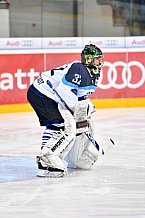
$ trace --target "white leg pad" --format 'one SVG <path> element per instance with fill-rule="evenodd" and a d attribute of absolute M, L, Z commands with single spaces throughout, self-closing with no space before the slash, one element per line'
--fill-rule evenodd
<path fill-rule="evenodd" d="M 75 139 L 74 135 L 70 134 L 71 135 L 67 135 L 63 132 L 58 133 L 60 134 L 54 134 L 48 141 L 46 145 L 42 147 L 42 155 L 46 156 L 48 155 L 52 155 L 54 154 L 56 156 L 60 156 L 58 157 L 63 158 L 70 150 L 75 140 Z"/>
<path fill-rule="evenodd" d="M 98 152 L 96 148 L 91 144 L 90 140 L 89 140 L 82 134 L 79 136 L 77 136 L 74 144 L 72 148 L 68 154 L 65 160 L 68 162 L 68 167 L 72 168 L 76 168 L 85 169 L 91 170 L 93 166 L 98 159 Z"/>
<path fill-rule="evenodd" d="M 76 163 L 76 167 L 82 169 L 86 169 L 90 170 L 94 167 L 93 166 L 98 159 L 98 153 L 97 153 L 93 151 L 92 151 L 91 147 L 93 147 L 91 146 L 89 147 L 87 148 L 89 149 L 84 150 L 84 151 L 81 156 L 80 158 Z"/>

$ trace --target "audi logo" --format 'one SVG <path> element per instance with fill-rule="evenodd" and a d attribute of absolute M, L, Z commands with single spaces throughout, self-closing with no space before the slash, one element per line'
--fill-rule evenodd
<path fill-rule="evenodd" d="M 113 46 L 118 45 L 118 40 L 109 39 L 111 40 L 106 40 L 105 43 L 105 45 L 109 46 Z"/>
<path fill-rule="evenodd" d="M 33 40 L 23 40 L 21 43 L 22 46 L 27 46 L 25 47 L 29 46 L 27 47 L 32 46 L 33 46 L 33 42 L 34 44 Z"/>
<path fill-rule="evenodd" d="M 135 89 L 141 87 L 145 82 L 145 68 L 143 64 L 137 61 L 131 61 L 127 63 L 126 63 L 122 61 L 118 61 L 114 63 L 106 62 L 103 64 L 108 68 L 107 75 L 107 83 L 103 84 L 103 71 L 102 69 L 102 73 L 100 76 L 100 81 L 98 85 L 99 88 L 104 89 L 114 88 L 117 89 L 122 89 L 127 87 L 133 89 Z M 133 67 L 135 67 L 135 69 L 139 69 L 135 72 L 139 72 L 140 77 L 137 82 L 136 80 L 135 73 L 133 73 Z M 118 82 L 118 74 L 117 67 L 122 67 L 121 76 L 120 82 Z"/>
<path fill-rule="evenodd" d="M 64 45 L 67 46 L 76 46 L 77 44 L 77 40 L 65 40 Z"/>

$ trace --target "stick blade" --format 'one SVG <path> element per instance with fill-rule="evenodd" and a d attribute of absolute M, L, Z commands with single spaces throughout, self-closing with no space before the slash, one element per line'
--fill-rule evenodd
<path fill-rule="evenodd" d="M 106 138 L 102 137 L 104 138 L 100 138 L 99 137 L 98 142 L 102 149 L 102 155 L 104 155 L 108 153 L 111 149 L 113 147 L 114 147 L 115 144 L 113 140 L 105 137 Z"/>

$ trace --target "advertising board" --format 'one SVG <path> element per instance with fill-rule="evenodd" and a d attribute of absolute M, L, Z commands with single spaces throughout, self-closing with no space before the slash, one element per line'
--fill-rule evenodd
<path fill-rule="evenodd" d="M 53 68 L 57 67 L 75 60 L 80 60 L 80 53 L 68 51 L 64 53 L 60 51 L 53 52 L 49 51 L 35 53 L 27 51 L 23 54 L 22 52 L 16 52 L 14 51 L 9 54 L 1 54 L 0 57 L 0 105 L 15 104 L 27 103 L 26 94 L 28 88 L 39 75 L 45 70 L 49 70 Z M 145 98 L 145 62 L 144 55 L 145 57 L 145 52 L 141 51 L 131 51 L 124 49 L 119 51 L 119 49 L 113 52 L 105 51 L 104 54 L 104 64 L 101 75 L 97 90 L 89 97 L 92 99 L 118 99 L 141 98 Z"/>

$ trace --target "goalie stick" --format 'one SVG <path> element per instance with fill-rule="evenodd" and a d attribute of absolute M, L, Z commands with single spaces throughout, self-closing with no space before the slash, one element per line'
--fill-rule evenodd
<path fill-rule="evenodd" d="M 103 149 L 102 147 L 101 147 L 93 137 L 93 135 L 92 137 L 88 131 L 84 132 L 84 133 L 96 148 L 100 154 L 101 153 L 103 155 L 108 152 L 108 149 L 109 151 L 112 146 L 113 148 L 114 142 L 112 139 L 109 139 L 109 144 L 106 144 Z M 48 80 L 47 79 L 47 83 L 49 86 L 57 96 L 60 100 L 61 102 L 68 111 L 70 111 L 71 114 L 73 114 L 73 112 L 62 98 L 59 94 L 53 87 L 50 81 Z"/>

